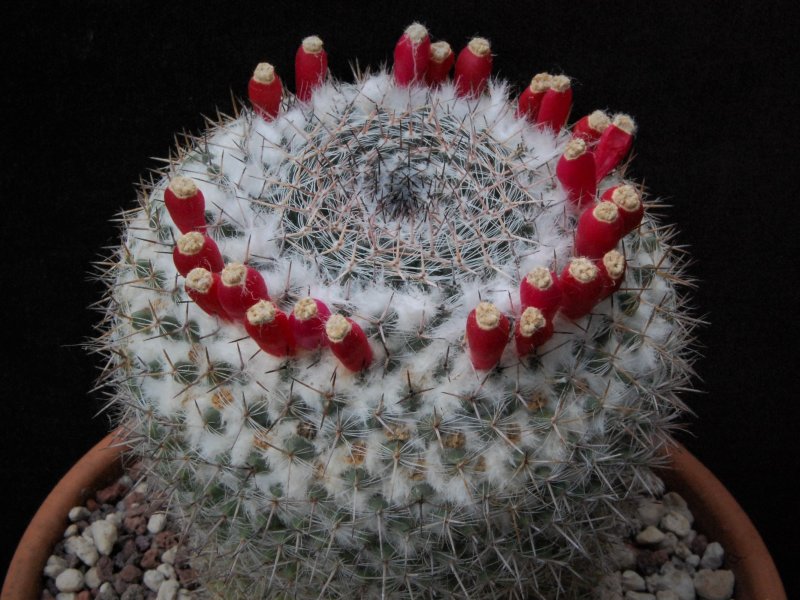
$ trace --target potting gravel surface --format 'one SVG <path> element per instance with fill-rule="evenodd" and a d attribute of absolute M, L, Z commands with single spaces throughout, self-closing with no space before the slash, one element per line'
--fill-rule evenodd
<path fill-rule="evenodd" d="M 178 529 L 163 511 L 163 499 L 147 497 L 145 484 L 133 485 L 140 474 L 137 465 L 115 483 L 99 491 L 82 506 L 73 508 L 69 514 L 70 523 L 44 568 L 43 600 L 199 600 L 201 594 L 197 574 L 191 567 L 187 553 L 180 547 Z M 605 577 L 595 593 L 596 600 L 730 600 L 733 594 L 734 578 L 732 571 L 723 568 L 724 550 L 718 542 L 711 542 L 692 528 L 694 519 L 684 499 L 672 491 L 659 498 L 641 499 L 637 511 L 638 532 L 613 550 L 617 571 Z"/>

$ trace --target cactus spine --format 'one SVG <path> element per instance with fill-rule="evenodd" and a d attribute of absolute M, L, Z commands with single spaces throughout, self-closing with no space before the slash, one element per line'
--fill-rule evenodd
<path fill-rule="evenodd" d="M 104 266 L 109 289 L 104 331 L 96 346 L 110 358 L 106 382 L 119 420 L 128 430 L 136 453 L 148 461 L 153 483 L 170 490 L 172 509 L 183 519 L 211 591 L 226 597 L 309 597 L 476 598 L 577 597 L 601 569 L 626 499 L 657 484 L 649 471 L 683 407 L 677 396 L 691 375 L 693 321 L 681 290 L 685 260 L 671 244 L 672 229 L 659 224 L 649 210 L 617 245 L 615 283 L 594 257 L 572 260 L 580 208 L 555 173 L 572 137 L 564 124 L 571 92 L 567 77 L 552 77 L 553 87 L 539 89 L 541 110 L 518 110 L 507 83 L 479 76 L 467 93 L 448 79 L 429 87 L 405 64 L 402 78 L 383 71 L 358 75 L 354 83 L 320 79 L 306 100 L 269 88 L 281 82 L 271 67 L 249 83 L 255 107 L 214 124 L 179 148 L 161 177 L 142 190 L 139 208 L 124 213 L 122 248 Z M 199 267 L 182 277 L 171 259 L 176 240 L 187 230 L 199 230 L 216 243 L 226 266 L 221 275 Z M 471 312 L 489 302 L 508 342 L 492 339 L 492 364 L 476 364 L 467 324 Z M 641 197 L 617 166 L 623 144 L 599 138 L 608 175 L 597 184 L 597 197 L 618 185 Z M 190 179 L 204 200 L 205 225 L 197 223 L 196 205 L 179 224 L 165 203 L 187 186 Z M 559 312 L 546 290 L 574 264 L 598 277 L 588 293 L 570 277 L 559 286 L 571 300 Z M 519 292 L 545 276 L 542 291 Z M 547 306 L 527 305 L 523 298 L 546 298 Z M 633 135 L 625 121 L 614 135 Z M 238 268 L 237 288 L 225 288 Z"/>

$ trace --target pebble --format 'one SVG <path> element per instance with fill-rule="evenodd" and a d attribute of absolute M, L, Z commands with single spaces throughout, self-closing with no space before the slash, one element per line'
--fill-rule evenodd
<path fill-rule="evenodd" d="M 101 581 L 97 567 L 96 566 L 87 570 L 84 576 L 85 585 L 90 588 L 97 588 L 101 585 L 102 581 Z"/>
<path fill-rule="evenodd" d="M 143 582 L 146 587 L 157 593 L 161 584 L 165 579 L 164 575 L 156 569 L 152 569 L 144 572 L 143 578 Z"/>
<path fill-rule="evenodd" d="M 661 530 L 654 526 L 650 525 L 636 535 L 636 540 L 639 544 L 652 545 L 659 544 L 664 539 L 665 535 Z"/>
<path fill-rule="evenodd" d="M 81 535 L 76 535 L 68 538 L 65 543 L 65 548 L 68 553 L 76 556 L 85 564 L 90 567 L 95 565 L 99 558 L 99 554 L 96 548 L 91 542 Z"/>
<path fill-rule="evenodd" d="M 157 600 L 175 600 L 178 595 L 180 587 L 179 583 L 173 579 L 166 579 L 160 584 L 158 591 Z"/>
<path fill-rule="evenodd" d="M 68 516 L 69 520 L 73 523 L 83 520 L 87 519 L 92 513 L 84 506 L 77 506 L 69 510 Z"/>
<path fill-rule="evenodd" d="M 108 555 L 112 552 L 114 544 L 117 540 L 118 536 L 118 531 L 116 526 L 111 522 L 105 519 L 93 522 L 90 528 L 93 541 L 99 553 L 104 555 Z"/>
<path fill-rule="evenodd" d="M 646 578 L 647 588 L 652 591 L 671 590 L 678 596 L 679 600 L 696 600 L 694 583 L 690 574 L 685 571 L 676 569 L 670 562 L 664 566 L 661 574 L 651 575 Z"/>
<path fill-rule="evenodd" d="M 698 595 L 705 600 L 727 600 L 732 597 L 734 586 L 734 576 L 732 571 L 726 570 L 718 570 L 714 571 L 707 569 L 701 569 L 695 576 L 694 584 Z"/>
<path fill-rule="evenodd" d="M 75 592 L 81 589 L 84 584 L 84 575 L 79 569 L 65 569 L 55 578 L 55 585 L 60 592 Z"/>
<path fill-rule="evenodd" d="M 72 524 L 65 529 L 64 536 L 62 537 L 66 538 L 78 535 L 80 531 L 78 526 L 76 525 L 78 524 Z"/>
<path fill-rule="evenodd" d="M 161 556 L 161 560 L 165 563 L 172 565 L 174 564 L 178 548 L 177 546 L 173 546 L 163 552 Z"/>
<path fill-rule="evenodd" d="M 678 512 L 670 511 L 665 514 L 660 523 L 661 528 L 674 533 L 676 535 L 681 538 L 686 537 L 691 529 L 691 523 L 684 515 Z"/>
<path fill-rule="evenodd" d="M 640 502 L 637 508 L 637 514 L 639 518 L 645 526 L 657 526 L 661 519 L 664 513 L 664 506 L 662 502 L 647 499 Z"/>
<path fill-rule="evenodd" d="M 656 598 L 653 594 L 633 591 L 629 591 L 625 593 L 625 600 L 656 600 Z"/>
<path fill-rule="evenodd" d="M 674 591 L 670 590 L 661 590 L 656 593 L 656 600 L 679 600 L 679 596 Z"/>
<path fill-rule="evenodd" d="M 57 576 L 67 568 L 67 563 L 65 559 L 55 555 L 51 555 L 48 559 L 44 571 L 45 576 L 55 579 Z"/>
<path fill-rule="evenodd" d="M 722 566 L 724 559 L 724 551 L 721 545 L 717 542 L 709 543 L 700 561 L 700 566 L 704 569 L 714 570 L 718 569 Z"/>
<path fill-rule="evenodd" d="M 164 528 L 166 521 L 166 515 L 163 513 L 154 513 L 149 519 L 147 526 L 147 530 L 151 533 L 155 534 L 161 532 Z"/>
<path fill-rule="evenodd" d="M 641 592 L 646 590 L 645 581 L 643 577 L 634 571 L 630 570 L 627 570 L 622 573 L 621 580 L 622 588 L 627 591 L 632 591 Z"/>

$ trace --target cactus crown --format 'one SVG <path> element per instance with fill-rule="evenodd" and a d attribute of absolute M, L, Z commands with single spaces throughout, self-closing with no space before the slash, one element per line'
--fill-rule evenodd
<path fill-rule="evenodd" d="M 529 310 L 523 335 L 551 327 L 532 352 L 507 341 L 483 341 L 464 327 L 476 306 L 498 326 L 508 318 L 517 323 L 527 307 L 519 287 L 564 269 L 564 294 L 573 293 L 568 273 L 585 284 L 587 272 L 598 278 L 598 256 L 571 261 L 580 207 L 571 196 L 569 176 L 553 176 L 570 139 L 569 131 L 514 110 L 505 81 L 489 81 L 486 93 L 465 97 L 454 83 L 400 82 L 383 70 L 346 83 L 319 74 L 307 103 L 284 93 L 279 112 L 258 108 L 267 91 L 250 83 L 254 109 L 221 121 L 177 150 L 163 176 L 142 191 L 141 208 L 125 213 L 122 249 L 107 264 L 108 312 L 97 347 L 111 358 L 107 381 L 119 416 L 138 454 L 148 459 L 154 482 L 170 490 L 174 510 L 184 518 L 212 588 L 242 597 L 450 597 L 522 597 L 580 593 L 620 517 L 620 501 L 656 484 L 649 471 L 683 406 L 677 396 L 690 377 L 692 320 L 679 290 L 685 263 L 670 242 L 673 233 L 650 214 L 617 244 L 621 252 L 609 258 L 623 282 L 592 298 L 584 315 Z M 168 185 L 194 195 L 182 178 L 190 178 L 205 200 L 205 233 L 216 241 L 227 265 L 219 281 L 207 270 L 192 270 L 185 283 L 166 252 L 183 231 L 165 193 Z M 258 306 L 257 331 L 226 314 L 224 288 L 217 304 L 193 295 L 250 278 L 243 264 L 259 273 L 268 291 L 250 299 Z M 396 60 L 418 60 L 423 41 L 397 44 Z M 565 95 L 570 80 L 560 75 L 539 110 Z M 270 354 L 268 326 L 281 326 L 282 356 Z M 600 194 L 625 182 L 619 168 L 600 180 Z M 497 352 L 489 369 L 477 367 L 477 353 Z M 257 78 L 256 84 L 281 85 L 275 76 Z M 347 357 L 366 356 L 351 369 Z"/>

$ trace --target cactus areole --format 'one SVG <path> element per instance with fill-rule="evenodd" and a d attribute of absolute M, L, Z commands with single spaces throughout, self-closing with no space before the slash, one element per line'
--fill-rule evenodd
<path fill-rule="evenodd" d="M 634 138 L 630 120 L 580 126 L 581 152 L 600 152 L 600 180 L 580 188 L 581 203 L 555 175 L 572 137 L 569 78 L 555 75 L 524 89 L 522 103 L 510 84 L 490 76 L 489 44 L 451 50 L 460 57 L 454 73 L 425 74 L 432 35 L 415 25 L 402 34 L 393 68 L 342 81 L 301 57 L 303 72 L 282 80 L 302 82 L 299 100 L 266 62 L 249 83 L 251 104 L 192 138 L 141 194 L 139 209 L 125 212 L 121 245 L 109 264 L 106 319 L 95 347 L 110 359 L 106 386 L 136 453 L 149 463 L 150 484 L 170 491 L 170 506 L 185 524 L 196 567 L 211 593 L 234 598 L 581 598 L 601 569 L 628 498 L 658 483 L 650 472 L 684 407 L 677 394 L 691 384 L 693 318 L 686 308 L 684 260 L 672 247 L 673 230 L 649 213 L 639 185 L 625 178 L 623 158 Z M 603 223 L 579 226 L 579 218 L 615 186 L 620 207 L 629 207 L 631 225 L 606 236 Z M 193 253 L 208 246 L 212 259 L 192 262 Z M 492 327 L 473 320 L 491 307 Z M 574 245 L 577 235 L 589 256 L 580 256 Z"/>

